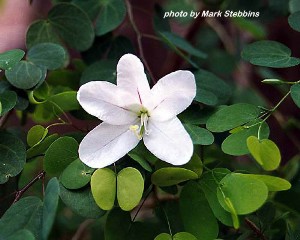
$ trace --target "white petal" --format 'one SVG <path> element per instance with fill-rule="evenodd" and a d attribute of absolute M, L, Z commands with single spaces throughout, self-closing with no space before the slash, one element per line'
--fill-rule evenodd
<path fill-rule="evenodd" d="M 87 165 L 93 168 L 102 168 L 112 164 L 118 160 L 125 155 L 137 145 L 139 141 L 138 139 L 130 129 L 129 131 L 129 125 L 121 125 L 117 126 L 111 125 L 105 123 L 101 123 L 101 124 L 88 133 L 82 141 L 79 146 L 79 159 Z"/>
<path fill-rule="evenodd" d="M 150 89 L 148 81 L 145 73 L 144 72 L 144 67 L 142 63 L 139 58 L 134 55 L 130 54 L 126 54 L 121 57 L 118 63 L 117 68 L 117 86 L 122 88 L 129 92 L 133 96 L 135 96 L 135 103 L 143 104 L 147 101 L 149 97 Z"/>
<path fill-rule="evenodd" d="M 135 113 L 129 110 L 130 98 L 127 93 L 121 90 L 115 85 L 111 83 L 103 81 L 93 81 L 85 84 L 81 86 L 78 92 L 77 97 L 78 101 L 85 111 L 107 123 L 115 125 L 122 125 L 131 123 L 138 117 Z M 128 98 L 128 102 L 126 101 Z"/>
<path fill-rule="evenodd" d="M 196 87 L 195 78 L 193 74 L 189 71 L 178 70 L 180 71 L 173 72 L 165 76 L 158 81 L 151 90 L 151 97 L 155 103 L 150 109 L 151 118 L 152 118 L 158 121 L 165 121 L 170 119 L 174 117 L 187 108 L 192 102 L 196 94 Z"/>
<path fill-rule="evenodd" d="M 191 139 L 189 135 L 186 131 L 178 118 L 174 118 L 164 122 L 151 121 L 149 118 L 148 127 L 149 131 L 150 131 L 149 135 L 144 135 L 144 141 L 145 145 L 149 151 L 151 151 L 154 155 L 160 159 L 173 165 L 181 165 L 187 163 L 190 159 L 193 153 L 193 144 Z"/>

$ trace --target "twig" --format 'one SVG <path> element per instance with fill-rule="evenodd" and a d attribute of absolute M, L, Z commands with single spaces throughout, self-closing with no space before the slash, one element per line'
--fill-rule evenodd
<path fill-rule="evenodd" d="M 140 56 L 146 68 L 153 83 L 154 84 L 156 83 L 156 79 L 155 79 L 153 74 L 148 64 L 148 63 L 145 58 L 142 44 L 142 40 L 143 36 L 141 32 L 139 30 L 134 20 L 133 14 L 132 7 L 129 1 L 130 0 L 126 0 L 126 2 L 128 14 L 129 19 L 130 23 L 131 24 L 133 29 L 136 34 L 137 38 L 138 48 Z"/>
<path fill-rule="evenodd" d="M 28 189 L 36 182 L 41 179 L 44 179 L 45 173 L 45 171 L 40 172 L 37 176 L 36 176 L 26 185 L 21 189 L 17 191 L 16 190 L 15 198 L 13 202 L 13 203 L 17 202 Z"/>
<path fill-rule="evenodd" d="M 248 226 L 255 234 L 259 239 L 263 240 L 267 240 L 267 239 L 264 235 L 262 231 L 250 220 L 247 218 L 245 218 L 245 222 Z"/>
<path fill-rule="evenodd" d="M 205 20 L 210 27 L 217 33 L 221 40 L 225 48 L 229 53 L 234 54 L 235 52 L 235 47 L 232 40 L 230 36 L 224 28 L 217 19 L 213 18 L 205 18 Z"/>

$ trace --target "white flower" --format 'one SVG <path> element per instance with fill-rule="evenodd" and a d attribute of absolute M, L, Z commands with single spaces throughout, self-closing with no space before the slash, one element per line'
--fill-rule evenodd
<path fill-rule="evenodd" d="M 103 168 L 115 162 L 126 154 L 136 146 L 142 138 L 145 145 L 155 156 L 164 161 L 176 165 L 181 165 L 187 163 L 191 158 L 193 151 L 193 142 L 176 115 L 186 109 L 192 102 L 196 94 L 196 87 L 194 75 L 189 71 L 178 71 L 170 73 L 162 78 L 150 89 L 144 70 L 142 62 L 135 56 L 131 54 L 125 54 L 119 61 L 117 67 L 117 85 L 103 81 L 95 81 L 89 82 L 80 87 L 77 98 L 84 110 L 103 121 L 102 123 L 87 134 L 80 144 L 79 149 L 79 156 L 82 162 L 93 168 Z"/>

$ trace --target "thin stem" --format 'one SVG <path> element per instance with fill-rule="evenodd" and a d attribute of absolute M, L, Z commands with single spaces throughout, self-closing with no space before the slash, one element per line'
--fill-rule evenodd
<path fill-rule="evenodd" d="M 277 109 L 284 100 L 288 97 L 291 92 L 290 89 L 287 94 L 273 107 L 270 111 L 273 112 Z"/>
<path fill-rule="evenodd" d="M 145 197 L 142 202 L 137 211 L 132 220 L 132 222 L 134 222 L 136 218 L 144 204 L 147 199 L 150 195 L 150 193 L 151 193 L 153 189 L 153 185 L 151 183 L 150 187 L 149 187 Z"/>
<path fill-rule="evenodd" d="M 37 176 L 36 176 L 26 185 L 21 189 L 16 192 L 15 198 L 13 202 L 13 203 L 17 202 L 28 189 L 36 182 L 41 179 L 44 179 L 45 173 L 46 175 L 45 171 L 40 172 Z"/>
<path fill-rule="evenodd" d="M 255 234 L 259 239 L 263 240 L 267 240 L 267 239 L 264 235 L 262 231 L 251 221 L 247 218 L 245 218 L 245 222 L 248 226 Z"/>
<path fill-rule="evenodd" d="M 148 63 L 145 58 L 142 43 L 142 39 L 143 35 L 142 34 L 139 30 L 134 20 L 133 14 L 132 7 L 129 0 L 126 1 L 126 2 L 128 14 L 129 19 L 130 23 L 131 24 L 133 29 L 136 34 L 137 38 L 138 48 L 140 56 L 146 68 L 153 83 L 154 85 L 156 82 L 156 81 L 152 72 L 148 64 Z"/>
<path fill-rule="evenodd" d="M 161 205 L 162 212 L 163 211 L 166 218 L 166 220 L 167 222 L 170 235 L 173 236 L 170 224 L 169 219 L 165 210 Z"/>

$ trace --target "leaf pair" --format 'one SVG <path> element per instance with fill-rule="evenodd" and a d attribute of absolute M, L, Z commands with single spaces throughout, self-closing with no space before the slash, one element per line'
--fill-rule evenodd
<path fill-rule="evenodd" d="M 101 209 L 108 210 L 113 208 L 116 196 L 119 204 L 120 208 L 125 211 L 129 211 L 136 207 L 141 200 L 144 188 L 144 180 L 141 174 L 137 169 L 130 167 L 123 169 L 117 174 L 110 169 L 106 168 L 96 170 L 92 176 L 91 181 L 91 188 L 94 199 Z"/>

